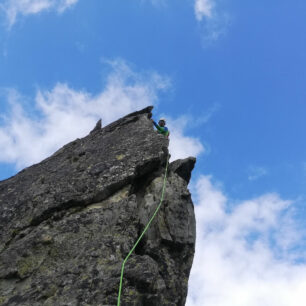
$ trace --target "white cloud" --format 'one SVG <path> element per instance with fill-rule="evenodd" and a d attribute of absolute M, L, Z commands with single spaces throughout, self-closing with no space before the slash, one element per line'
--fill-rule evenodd
<path fill-rule="evenodd" d="M 195 12 L 197 20 L 201 21 L 204 18 L 202 17 L 212 18 L 213 14 L 213 10 L 215 5 L 213 1 L 214 0 L 195 0 Z"/>
<path fill-rule="evenodd" d="M 171 155 L 171 161 L 182 158 L 185 158 L 191 156 L 197 156 L 205 151 L 200 139 L 193 137 L 185 135 L 185 131 L 188 127 L 190 123 L 190 118 L 183 116 L 176 119 L 166 116 L 167 120 L 167 125 L 169 129 L 170 133 L 170 138 L 169 151 Z"/>
<path fill-rule="evenodd" d="M 107 79 L 105 87 L 100 93 L 93 95 L 83 90 L 76 90 L 71 88 L 66 84 L 59 83 L 51 90 L 38 90 L 35 99 L 31 104 L 35 104 L 35 110 L 39 115 L 32 115 L 24 109 L 34 109 L 32 107 L 25 108 L 21 101 L 26 100 L 13 90 L 8 92 L 8 102 L 10 106 L 10 113 L 3 117 L 0 127 L 0 162 L 16 163 L 18 169 L 39 161 L 48 156 L 62 146 L 73 139 L 85 136 L 94 126 L 97 120 L 101 117 L 103 126 L 118 118 L 131 112 L 153 104 L 157 104 L 158 92 L 166 89 L 169 85 L 169 80 L 153 72 L 148 74 L 139 74 L 135 72 L 122 60 L 110 62 L 113 68 Z"/>
<path fill-rule="evenodd" d="M 195 209 L 197 224 L 197 237 L 195 258 L 190 277 L 187 306 L 304 306 L 306 298 L 306 264 L 298 261 L 305 254 L 299 253 L 297 246 L 305 236 L 305 232 L 299 230 L 293 215 L 293 209 L 294 203 L 282 199 L 276 194 L 267 194 L 257 198 L 241 202 L 230 208 L 229 201 L 220 188 L 213 185 L 211 176 L 202 176 L 193 188 L 196 205 Z"/>
<path fill-rule="evenodd" d="M 2 4 L 0 5 L 0 9 L 6 14 L 8 21 L 10 27 L 15 23 L 18 16 L 24 16 L 36 14 L 46 10 L 54 10 L 61 13 L 78 2 L 78 0 L 7 0 Z"/>
<path fill-rule="evenodd" d="M 59 83 L 51 90 L 37 90 L 34 101 L 27 101 L 28 107 L 23 104 L 26 99 L 14 90 L 8 90 L 8 102 L 11 111 L 4 116 L 0 122 L 0 162 L 13 163 L 18 169 L 40 161 L 51 154 L 69 141 L 87 135 L 94 126 L 97 120 L 101 117 L 103 126 L 129 113 L 150 105 L 158 105 L 158 92 L 168 89 L 171 85 L 169 79 L 154 72 L 146 73 L 138 73 L 134 71 L 122 60 L 108 61 L 113 69 L 108 76 L 105 87 L 100 93 L 94 95 L 84 90 L 76 90 L 65 84 Z M 196 157 L 204 148 L 198 139 L 184 135 L 184 129 L 188 122 L 183 119 L 169 119 L 169 125 L 171 132 L 170 150 L 172 154 L 172 159 L 183 158 L 191 155 Z M 31 113 L 25 109 L 32 109 L 35 105 L 35 112 Z"/>

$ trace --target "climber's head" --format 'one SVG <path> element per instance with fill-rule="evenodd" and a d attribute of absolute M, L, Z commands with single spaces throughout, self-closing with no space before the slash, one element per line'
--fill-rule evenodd
<path fill-rule="evenodd" d="M 166 121 L 165 118 L 160 118 L 159 123 L 158 122 L 159 126 L 164 127 L 166 125 Z"/>

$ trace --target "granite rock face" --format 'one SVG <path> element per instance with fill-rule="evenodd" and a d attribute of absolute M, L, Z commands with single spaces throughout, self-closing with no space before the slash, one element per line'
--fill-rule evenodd
<path fill-rule="evenodd" d="M 103 128 L 100 121 L 87 137 L 73 141 L 42 162 L 25 169 L 13 177 L 0 183 L 0 305 L 117 305 L 117 299 L 121 266 L 122 262 L 152 215 L 160 200 L 164 174 L 168 153 L 168 140 L 155 132 L 148 117 L 152 110 L 152 106 L 140 111 L 130 114 Z M 184 160 L 177 160 L 169 165 L 165 197 L 160 211 L 146 234 L 127 263 L 125 269 L 121 305 L 185 305 L 189 275 L 194 255 L 195 235 L 195 219 L 193 205 L 187 186 L 196 160 L 191 157 Z"/>

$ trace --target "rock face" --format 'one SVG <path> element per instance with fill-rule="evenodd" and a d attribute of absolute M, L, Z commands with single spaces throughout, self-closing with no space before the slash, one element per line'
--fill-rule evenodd
<path fill-rule="evenodd" d="M 117 305 L 117 299 L 122 261 L 132 247 L 155 210 L 160 200 L 164 174 L 168 153 L 168 140 L 155 132 L 148 117 L 152 110 L 152 106 L 131 114 L 103 128 L 100 121 L 87 137 L 73 141 L 45 160 L 22 171 L 15 176 L 0 183 L 0 305 Z M 169 164 L 165 197 L 162 207 L 145 236 L 125 266 L 121 305 L 184 305 L 187 293 L 188 279 L 194 255 L 195 235 L 195 219 L 191 196 L 187 188 L 191 173 L 195 163 L 195 158 L 182 159 Z"/>

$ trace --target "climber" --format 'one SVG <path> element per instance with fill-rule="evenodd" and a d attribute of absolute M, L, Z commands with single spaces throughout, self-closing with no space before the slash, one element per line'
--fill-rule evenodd
<path fill-rule="evenodd" d="M 165 118 L 160 118 L 159 123 L 158 121 L 158 125 L 152 118 L 151 120 L 154 125 L 157 129 L 158 133 L 159 133 L 166 136 L 168 138 L 170 134 L 170 133 L 167 127 L 166 126 L 166 122 Z"/>

